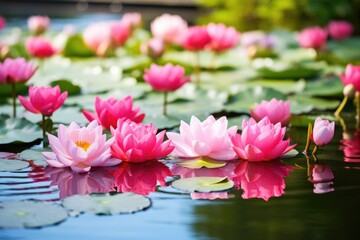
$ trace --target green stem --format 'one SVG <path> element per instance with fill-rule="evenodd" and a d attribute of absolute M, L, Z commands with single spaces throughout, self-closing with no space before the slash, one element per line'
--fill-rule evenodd
<path fill-rule="evenodd" d="M 167 116 L 167 105 L 168 101 L 167 103 L 167 97 L 168 93 L 166 90 L 164 93 L 163 109 L 163 115 L 166 116 Z"/>
<path fill-rule="evenodd" d="M 312 124 L 310 123 L 309 122 L 308 127 L 307 140 L 305 148 L 303 152 L 306 156 L 308 153 L 308 152 L 310 145 L 310 140 L 312 132 Z"/>
<path fill-rule="evenodd" d="M 348 98 L 347 96 L 344 96 L 343 100 L 337 109 L 334 114 L 335 116 L 339 116 L 340 114 L 347 102 Z"/>
<path fill-rule="evenodd" d="M 318 146 L 316 144 L 312 152 L 312 155 L 316 156 L 315 155 L 318 149 Z"/>
<path fill-rule="evenodd" d="M 310 162 L 310 159 L 308 155 L 305 155 L 307 162 L 307 173 L 308 181 L 309 181 L 313 180 L 311 178 L 312 175 L 311 174 Z"/>
<path fill-rule="evenodd" d="M 196 77 L 195 82 L 196 86 L 198 86 L 199 88 L 200 84 L 200 52 L 196 51 L 198 52 L 195 52 L 195 74 L 196 76 L 195 79 Z"/>
<path fill-rule="evenodd" d="M 48 143 L 47 145 L 46 132 L 46 120 L 44 115 L 42 115 L 42 125 L 43 141 L 43 146 L 44 148 L 47 147 Z"/>
<path fill-rule="evenodd" d="M 13 106 L 13 118 L 16 118 L 16 99 L 17 95 L 16 90 L 16 83 L 12 83 L 11 86 L 12 86 L 12 90 Z"/>

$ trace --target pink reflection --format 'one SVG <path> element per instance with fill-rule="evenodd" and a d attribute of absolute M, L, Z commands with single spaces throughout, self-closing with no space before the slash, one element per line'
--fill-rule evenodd
<path fill-rule="evenodd" d="M 231 197 L 233 197 L 227 193 L 229 192 L 212 192 L 208 193 L 196 192 L 192 192 L 191 194 L 190 192 L 191 199 L 195 200 L 202 199 L 214 200 L 215 199 L 227 199 Z"/>
<path fill-rule="evenodd" d="M 18 156 L 17 155 L 16 153 L 6 152 L 0 152 L 0 158 L 14 159 Z"/>
<path fill-rule="evenodd" d="M 294 168 L 279 161 L 275 160 L 274 161 L 262 162 L 257 162 L 241 161 L 237 166 L 234 171 L 236 176 L 233 180 L 238 187 L 244 191 L 242 195 L 243 199 L 257 198 L 261 198 L 267 201 L 272 197 L 278 197 L 284 194 L 285 184 L 284 178 L 289 176 L 289 172 Z"/>
<path fill-rule="evenodd" d="M 341 142 L 340 150 L 343 150 L 344 154 L 344 161 L 347 162 L 356 162 L 356 163 L 360 162 L 360 132 L 355 130 L 356 131 L 349 131 L 349 130 L 343 132 L 343 138 Z"/>
<path fill-rule="evenodd" d="M 313 183 L 314 187 L 313 192 L 317 194 L 321 194 L 334 191 L 333 184 L 334 175 L 331 169 L 327 164 L 319 163 L 314 163 L 316 164 L 309 165 L 309 182 Z"/>
<path fill-rule="evenodd" d="M 118 192 L 131 192 L 143 195 L 147 195 L 152 192 L 156 192 L 156 186 L 158 185 L 165 186 L 166 184 L 165 178 L 172 176 L 172 175 L 168 167 L 164 164 L 160 162 L 156 161 L 145 161 L 147 162 L 138 163 L 122 162 L 117 170 L 112 173 L 115 179 L 114 187 L 116 186 Z"/>
<path fill-rule="evenodd" d="M 192 169 L 184 167 L 178 165 L 174 165 L 171 170 L 172 174 L 180 176 L 182 178 L 203 177 L 228 177 L 226 178 L 231 179 L 235 176 L 234 174 L 234 170 L 237 162 L 226 162 L 228 163 L 224 166 L 219 168 L 208 168 Z"/>
<path fill-rule="evenodd" d="M 91 171 L 86 173 L 77 173 L 73 172 L 70 168 L 61 168 L 45 167 L 45 176 L 49 177 L 51 182 L 50 186 L 58 186 L 60 192 L 59 194 L 61 199 L 70 196 L 77 194 L 103 193 L 112 191 L 112 186 L 114 179 L 107 169 L 103 168 L 95 168 Z"/>

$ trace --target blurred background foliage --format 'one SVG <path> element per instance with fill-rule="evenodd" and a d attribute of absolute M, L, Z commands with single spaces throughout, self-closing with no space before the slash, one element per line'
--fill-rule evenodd
<path fill-rule="evenodd" d="M 258 30 L 256 29 L 268 30 L 280 27 L 292 30 L 298 30 L 310 26 L 317 25 L 326 26 L 330 20 L 347 20 L 353 23 L 357 31 L 356 34 L 359 34 L 360 22 L 360 0 L 197 0 L 201 6 L 205 7 L 208 11 L 198 19 L 200 24 L 205 24 L 209 22 L 222 22 L 228 25 L 235 26 L 239 31 Z"/>

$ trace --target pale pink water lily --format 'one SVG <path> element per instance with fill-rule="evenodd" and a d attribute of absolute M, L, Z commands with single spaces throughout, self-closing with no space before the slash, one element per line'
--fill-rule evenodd
<path fill-rule="evenodd" d="M 271 123 L 275 124 L 280 122 L 282 126 L 286 126 L 289 122 L 291 118 L 290 107 L 290 101 L 286 101 L 278 100 L 274 98 L 269 101 L 263 100 L 262 100 L 260 104 L 256 103 L 255 102 L 254 109 L 250 109 L 250 113 L 251 117 L 255 119 L 257 121 L 259 121 L 265 117 L 268 117 Z"/>
<path fill-rule="evenodd" d="M 281 123 L 274 124 L 270 121 L 268 117 L 265 117 L 257 123 L 252 117 L 248 120 L 244 119 L 242 123 L 242 133 L 240 134 L 235 133 L 231 135 L 231 138 L 233 145 L 234 150 L 239 158 L 250 161 L 266 161 L 276 159 L 293 149 L 296 145 L 290 145 L 290 139 L 283 140 L 286 132 L 286 127 L 281 127 Z"/>
<path fill-rule="evenodd" d="M 69 167 L 76 172 L 86 172 L 90 171 L 91 167 L 100 166 L 113 166 L 118 164 L 122 161 L 111 157 L 111 153 L 110 146 L 114 140 L 113 138 L 106 140 L 106 136 L 103 132 L 102 126 L 98 125 L 97 121 L 93 121 L 87 127 L 80 127 L 77 123 L 73 122 L 67 127 L 61 124 L 59 125 L 57 137 L 50 134 L 48 135 L 50 146 L 53 152 L 43 152 L 46 161 L 50 166 L 63 168 L 65 167 Z"/>
<path fill-rule="evenodd" d="M 130 30 L 128 25 L 121 21 L 114 21 L 110 23 L 109 22 L 111 30 L 112 42 L 113 43 L 115 47 L 122 46 L 124 45 L 127 40 L 130 36 Z"/>
<path fill-rule="evenodd" d="M 298 42 L 301 47 L 306 48 L 312 48 L 318 50 L 322 49 L 325 47 L 327 39 L 327 31 L 320 27 L 316 26 L 314 27 L 310 27 L 302 30 L 298 35 Z"/>
<path fill-rule="evenodd" d="M 141 53 L 155 59 L 158 58 L 160 58 L 163 54 L 165 50 L 165 43 L 160 39 L 154 38 L 152 39 L 151 39 L 142 43 L 140 47 L 140 49 Z"/>
<path fill-rule="evenodd" d="M 126 13 L 122 16 L 121 21 L 126 25 L 127 25 L 130 30 L 132 30 L 141 26 L 142 24 L 142 17 L 140 13 L 136 12 L 132 12 L 130 13 Z"/>
<path fill-rule="evenodd" d="M 112 135 L 114 136 L 114 142 L 111 146 L 111 150 L 112 156 L 119 159 L 123 161 L 134 162 L 144 162 L 149 160 L 153 160 L 164 157 L 171 153 L 174 148 L 169 140 L 164 141 L 165 131 L 161 131 L 161 132 L 157 134 L 157 129 L 151 124 L 144 125 L 135 123 L 128 119 L 120 119 L 117 124 L 117 129 L 111 128 Z"/>
<path fill-rule="evenodd" d="M 174 44 L 180 45 L 182 41 L 182 38 L 185 33 L 186 32 L 188 27 L 187 23 L 184 19 L 177 15 L 164 14 L 154 19 L 151 23 L 151 31 L 152 35 L 156 38 L 162 39 L 165 43 Z"/>
<path fill-rule="evenodd" d="M 336 40 L 342 40 L 347 38 L 350 37 L 354 30 L 354 29 L 351 23 L 347 21 L 331 21 L 328 25 L 327 29 L 328 29 L 330 37 Z"/>
<path fill-rule="evenodd" d="M 311 137 L 311 140 L 318 146 L 323 146 L 328 144 L 332 139 L 334 135 L 335 127 L 335 123 L 334 121 L 330 123 L 328 120 L 323 120 L 321 117 L 317 117 L 315 121 L 314 126 Z"/>
<path fill-rule="evenodd" d="M 20 102 L 26 110 L 36 114 L 41 114 L 45 116 L 50 116 L 58 109 L 63 105 L 68 95 L 68 94 L 65 90 L 62 94 L 58 85 L 54 87 L 39 87 L 29 86 L 29 99 L 22 96 L 17 96 Z"/>
<path fill-rule="evenodd" d="M 351 84 L 355 87 L 356 91 L 360 92 L 360 65 L 355 65 L 349 64 L 346 66 L 345 73 L 345 74 L 340 73 L 340 77 L 344 85 L 345 86 Z"/>
<path fill-rule="evenodd" d="M 192 26 L 194 27 L 189 27 L 184 36 L 182 42 L 182 46 L 186 49 L 190 51 L 197 51 L 204 50 L 207 45 L 211 43 L 211 38 L 206 28 L 207 27 L 199 26 Z"/>
<path fill-rule="evenodd" d="M 234 27 L 228 27 L 225 25 L 221 23 L 217 24 L 213 23 L 209 23 L 207 26 L 207 31 L 211 38 L 211 40 L 209 44 L 209 49 L 214 51 L 217 52 L 223 52 L 234 47 L 238 43 L 240 35 Z"/>
<path fill-rule="evenodd" d="M 47 58 L 52 56 L 58 52 L 57 49 L 55 49 L 50 41 L 40 36 L 38 37 L 31 37 L 27 39 L 25 45 L 26 49 L 30 56 L 40 58 Z"/>
<path fill-rule="evenodd" d="M 127 96 L 122 99 L 118 100 L 111 97 L 106 100 L 102 100 L 98 97 L 95 98 L 95 109 L 96 113 L 87 110 L 83 110 L 84 115 L 90 122 L 97 119 L 97 122 L 103 126 L 103 128 L 110 130 L 110 127 L 116 128 L 118 120 L 123 118 L 125 119 L 129 119 L 134 122 L 139 123 L 143 121 L 145 114 L 139 114 L 140 107 L 133 107 L 133 100 L 131 96 Z"/>
<path fill-rule="evenodd" d="M 33 75 L 36 71 L 37 67 L 34 66 L 32 62 L 28 62 L 23 58 L 18 58 L 14 59 L 10 58 L 6 58 L 4 62 L 3 63 L 3 70 L 5 70 L 6 74 L 6 82 L 11 84 L 18 83 L 27 82 Z"/>
<path fill-rule="evenodd" d="M 194 116 L 191 116 L 190 125 L 182 121 L 180 125 L 180 133 L 176 133 L 168 132 L 167 135 L 175 147 L 173 154 L 179 157 L 186 158 L 192 158 L 204 156 L 219 160 L 231 160 L 237 158 L 231 144 L 230 135 L 235 134 L 237 130 L 236 126 L 232 127 L 228 129 L 228 122 L 226 117 L 222 117 L 217 120 L 212 116 L 209 116 L 206 120 L 202 122 Z"/>
<path fill-rule="evenodd" d="M 50 24 L 50 20 L 48 16 L 33 16 L 29 17 L 27 22 L 28 28 L 32 33 L 36 34 L 40 34 L 44 32 L 49 28 Z"/>
<path fill-rule="evenodd" d="M 98 22 L 90 25 L 86 27 L 83 33 L 83 39 L 86 45 L 91 49 L 92 49 L 95 54 L 99 56 L 106 56 L 113 46 L 112 39 L 112 32 L 110 24 L 107 22 Z"/>

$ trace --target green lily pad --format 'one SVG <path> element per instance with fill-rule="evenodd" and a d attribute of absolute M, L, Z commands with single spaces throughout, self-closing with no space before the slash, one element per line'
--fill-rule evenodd
<path fill-rule="evenodd" d="M 1 84 L 0 91 L 0 98 L 4 98 L 11 97 L 12 95 L 12 88 L 11 84 Z M 26 95 L 28 91 L 28 86 L 27 86 L 23 83 L 19 83 L 15 85 L 17 86 L 16 87 L 18 95 Z"/>
<path fill-rule="evenodd" d="M 318 115 L 314 116 L 302 115 L 295 115 L 291 117 L 290 125 L 293 127 L 307 127 L 309 123 L 314 124 L 314 122 L 317 117 L 321 117 L 322 119 L 326 119 L 332 121 L 337 121 L 337 118 L 333 115 Z"/>
<path fill-rule="evenodd" d="M 242 130 L 242 123 L 244 119 L 248 119 L 251 118 L 247 115 L 240 115 L 242 116 L 228 118 L 228 127 L 237 126 L 238 128 L 238 130 Z"/>
<path fill-rule="evenodd" d="M 230 180 L 225 177 L 224 178 L 220 177 L 195 177 L 191 178 L 186 178 L 177 180 L 173 182 L 172 181 L 172 186 L 177 189 L 189 192 L 195 192 L 193 191 L 202 192 L 222 191 L 225 190 L 230 189 L 234 186 L 234 182 Z"/>
<path fill-rule="evenodd" d="M 267 88 L 259 86 L 253 88 L 242 90 L 244 91 L 239 92 L 235 95 L 229 99 L 225 106 L 225 110 L 229 112 L 246 113 L 250 110 L 249 109 L 253 107 L 254 103 L 258 103 L 262 101 L 263 100 L 270 100 L 274 98 L 281 100 L 286 100 L 286 96 L 280 92 L 270 88 Z"/>
<path fill-rule="evenodd" d="M 145 124 L 152 123 L 156 128 L 161 129 L 169 129 L 177 126 L 181 124 L 180 123 L 179 119 L 170 117 L 168 116 L 156 114 L 146 114 L 146 116 L 143 122 Z"/>
<path fill-rule="evenodd" d="M 132 213 L 143 210 L 150 207 L 151 203 L 150 199 L 141 195 L 130 193 L 121 193 L 116 195 L 102 194 L 80 195 L 76 195 L 69 197 L 65 198 L 62 202 L 63 206 L 69 210 L 79 212 L 83 212 L 101 215 L 110 215 L 128 213 Z"/>
<path fill-rule="evenodd" d="M 81 125 L 86 125 L 89 121 L 84 117 L 82 113 L 78 108 L 74 107 L 63 107 L 61 108 L 60 108 L 56 111 L 54 113 L 51 117 L 52 121 L 55 123 L 69 124 L 74 121 Z M 24 112 L 24 117 L 28 120 L 34 123 L 40 122 L 41 120 L 41 115 L 28 112 Z"/>
<path fill-rule="evenodd" d="M 0 228 L 35 228 L 47 226 L 56 224 L 61 222 L 67 219 L 68 215 L 65 209 L 62 206 L 42 202 L 34 201 L 16 201 L 14 202 L 0 202 Z"/>
<path fill-rule="evenodd" d="M 29 166 L 29 163 L 24 161 L 16 160 L 4 159 L 0 158 L 0 171 L 14 171 L 19 170 L 25 168 Z"/>
<path fill-rule="evenodd" d="M 342 83 L 339 77 L 331 77 L 333 78 L 328 78 L 315 80 L 307 82 L 304 91 L 300 94 L 304 95 L 313 96 L 342 96 L 343 92 L 344 85 Z"/>
<path fill-rule="evenodd" d="M 295 93 L 303 92 L 306 86 L 306 81 L 302 79 L 298 80 L 281 80 L 269 79 L 266 79 L 262 80 L 254 80 L 250 81 L 245 84 L 248 87 L 253 87 L 260 86 L 274 89 L 275 90 L 284 94 Z"/>
<path fill-rule="evenodd" d="M 338 106 L 340 102 L 336 100 L 334 100 L 324 99 L 311 97 L 296 95 L 289 97 L 289 99 L 291 103 L 291 113 L 296 114 L 306 113 L 310 112 L 314 110 L 323 110 L 334 109 Z"/>
<path fill-rule="evenodd" d="M 261 68 L 257 70 L 261 77 L 271 79 L 307 79 L 315 76 L 318 74 L 318 70 L 310 68 L 297 66 L 296 68 L 295 66 L 290 68 L 281 70 L 277 70 L 268 68 Z"/>
<path fill-rule="evenodd" d="M 78 34 L 74 34 L 76 35 L 71 36 L 68 38 L 64 48 L 62 54 L 67 57 L 89 57 L 94 56 L 94 54 L 91 49 L 88 48 L 85 44 L 83 40 L 82 35 Z"/>
<path fill-rule="evenodd" d="M 40 150 L 36 150 L 29 149 L 22 151 L 19 155 L 21 156 L 19 157 L 25 160 L 33 161 L 34 164 L 38 166 L 46 166 L 48 165 L 45 159 Z M 42 149 L 42 151 L 45 151 L 45 149 Z"/>
<path fill-rule="evenodd" d="M 188 168 L 193 169 L 208 168 L 218 168 L 222 167 L 226 165 L 226 162 L 224 161 L 218 161 L 213 159 L 205 158 L 196 158 L 198 159 L 181 160 L 177 162 L 177 165 Z"/>
<path fill-rule="evenodd" d="M 37 125 L 32 123 L 25 119 L 21 118 L 17 118 L 15 119 L 11 118 L 7 118 L 2 117 L 0 120 L 0 144 L 19 143 L 29 143 L 42 138 L 42 132 L 41 128 Z"/>
<path fill-rule="evenodd" d="M 67 80 L 58 80 L 51 82 L 50 86 L 51 85 L 53 87 L 57 85 L 60 87 L 61 91 L 62 92 L 66 91 L 68 92 L 68 96 L 76 95 L 80 93 L 81 92 L 81 88 L 78 86 L 73 84 L 71 81 Z"/>

